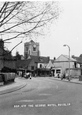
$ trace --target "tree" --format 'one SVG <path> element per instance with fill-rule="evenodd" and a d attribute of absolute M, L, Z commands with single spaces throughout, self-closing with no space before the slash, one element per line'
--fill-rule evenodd
<path fill-rule="evenodd" d="M 1 2 L 0 5 L 0 34 L 2 37 L 4 41 L 11 40 L 17 38 L 25 38 L 25 36 L 33 35 L 37 34 L 41 34 L 40 32 L 48 22 L 51 22 L 51 20 L 56 19 L 58 18 L 59 14 L 58 2 L 37 2 L 31 1 L 33 2 L 28 1 L 22 2 Z"/>

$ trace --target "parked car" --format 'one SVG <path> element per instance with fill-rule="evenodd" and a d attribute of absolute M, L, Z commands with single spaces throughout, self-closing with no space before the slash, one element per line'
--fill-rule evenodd
<path fill-rule="evenodd" d="M 31 78 L 31 73 L 29 71 L 27 74 L 26 72 L 24 76 L 26 79 L 30 78 L 31 80 L 32 76 Z"/>
<path fill-rule="evenodd" d="M 5 83 L 10 82 L 14 82 L 16 76 L 15 73 L 0 73 L 0 79 Z"/>

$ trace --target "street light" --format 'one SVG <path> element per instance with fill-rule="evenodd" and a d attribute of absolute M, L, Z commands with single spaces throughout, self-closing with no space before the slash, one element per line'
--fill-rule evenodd
<path fill-rule="evenodd" d="M 69 50 L 69 79 L 70 77 L 70 47 L 66 44 L 62 45 L 65 47 L 67 46 Z"/>

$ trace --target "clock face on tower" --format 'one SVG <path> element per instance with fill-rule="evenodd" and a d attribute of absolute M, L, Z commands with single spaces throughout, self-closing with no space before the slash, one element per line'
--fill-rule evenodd
<path fill-rule="evenodd" d="M 33 46 L 34 47 L 36 47 L 35 43 Z"/>

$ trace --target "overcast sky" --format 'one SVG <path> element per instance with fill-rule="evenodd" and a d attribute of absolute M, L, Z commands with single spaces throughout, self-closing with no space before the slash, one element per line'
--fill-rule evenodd
<path fill-rule="evenodd" d="M 37 42 L 41 43 L 40 44 L 40 52 L 41 56 L 50 56 L 50 58 L 56 57 L 56 58 L 62 54 L 68 55 L 68 47 L 63 47 L 64 44 L 66 44 L 70 46 L 71 51 L 71 55 L 80 56 L 78 55 L 82 54 L 82 0 L 59 0 L 60 2 L 60 7 L 62 8 L 62 12 L 59 17 L 59 19 L 54 21 L 54 23 L 50 26 L 49 30 L 46 30 L 45 34 L 46 35 L 41 37 L 38 39 L 37 37 Z M 19 46 L 14 50 L 13 49 L 13 54 L 15 54 L 16 50 L 19 51 L 20 54 L 23 54 L 24 50 L 23 44 L 22 44 Z M 13 44 L 15 44 L 14 41 Z"/>

